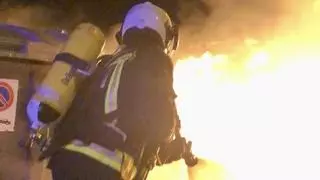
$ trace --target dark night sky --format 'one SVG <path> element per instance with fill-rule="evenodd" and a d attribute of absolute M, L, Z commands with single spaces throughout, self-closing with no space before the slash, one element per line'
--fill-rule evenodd
<path fill-rule="evenodd" d="M 110 26 L 121 21 L 125 13 L 132 5 L 140 2 L 144 2 L 146 0 L 0 0 L 3 8 L 10 7 L 14 7 L 39 6 L 51 9 L 51 17 L 53 22 L 57 21 L 63 24 L 62 19 L 76 19 L 79 21 L 87 20 L 99 26 L 104 29 L 106 29 Z M 178 0 L 149 0 L 152 2 L 161 7 L 165 9 L 174 20 L 177 20 L 177 14 L 179 7 Z M 209 8 L 200 0 L 181 0 L 182 4 L 191 3 L 195 9 L 200 9 L 204 13 L 209 13 Z M 81 18 L 73 18 L 76 16 L 81 16 Z"/>

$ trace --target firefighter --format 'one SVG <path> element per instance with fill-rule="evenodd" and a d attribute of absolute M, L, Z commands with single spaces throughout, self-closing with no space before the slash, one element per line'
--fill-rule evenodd
<path fill-rule="evenodd" d="M 134 6 L 129 10 L 116 37 L 120 45 L 116 53 L 103 57 L 95 71 L 91 76 L 87 78 L 78 92 L 70 108 L 56 128 L 50 145 L 39 159 L 50 158 L 48 166 L 52 171 L 53 180 L 78 180 L 87 179 L 130 180 L 134 179 L 139 180 L 145 179 L 144 175 L 155 165 L 180 159 L 182 151 L 176 151 L 175 155 L 171 154 L 161 163 L 160 153 L 167 157 L 169 153 L 161 153 L 161 147 L 169 147 L 170 142 L 174 139 L 177 121 L 177 115 L 174 101 L 175 95 L 173 88 L 173 66 L 170 56 L 178 45 L 178 30 L 164 10 L 149 2 L 145 2 Z"/>

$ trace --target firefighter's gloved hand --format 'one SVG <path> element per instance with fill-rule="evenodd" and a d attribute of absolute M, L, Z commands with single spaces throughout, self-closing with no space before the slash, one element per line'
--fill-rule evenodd
<path fill-rule="evenodd" d="M 164 144 L 161 146 L 160 147 L 159 156 L 160 162 L 157 162 L 157 165 L 168 164 L 178 160 L 182 159 L 182 155 L 184 154 L 186 146 L 186 139 L 184 138 L 176 138 L 176 139 L 170 142 L 171 143 Z"/>

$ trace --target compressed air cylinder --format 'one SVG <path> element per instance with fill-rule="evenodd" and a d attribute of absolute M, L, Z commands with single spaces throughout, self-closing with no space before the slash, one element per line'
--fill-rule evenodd
<path fill-rule="evenodd" d="M 71 33 L 68 40 L 60 53 L 56 55 L 51 68 L 46 75 L 44 79 L 27 105 L 27 114 L 31 123 L 31 128 L 36 129 L 39 127 L 57 120 L 67 111 L 71 104 L 76 93 L 77 88 L 84 78 L 79 72 L 86 72 L 91 66 L 96 64 L 97 58 L 100 53 L 104 43 L 105 38 L 100 29 L 89 23 L 82 23 Z"/>

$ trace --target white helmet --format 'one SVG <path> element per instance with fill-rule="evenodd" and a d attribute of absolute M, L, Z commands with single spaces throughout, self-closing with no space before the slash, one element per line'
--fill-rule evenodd
<path fill-rule="evenodd" d="M 135 28 L 142 29 L 147 28 L 151 29 L 157 32 L 161 36 L 162 42 L 165 48 L 165 53 L 169 54 L 178 47 L 178 31 L 177 26 L 174 25 L 169 16 L 164 10 L 153 4 L 149 2 L 138 4 L 134 6 L 130 9 L 126 15 L 120 31 L 117 35 L 118 42 L 120 43 L 128 29 Z"/>

